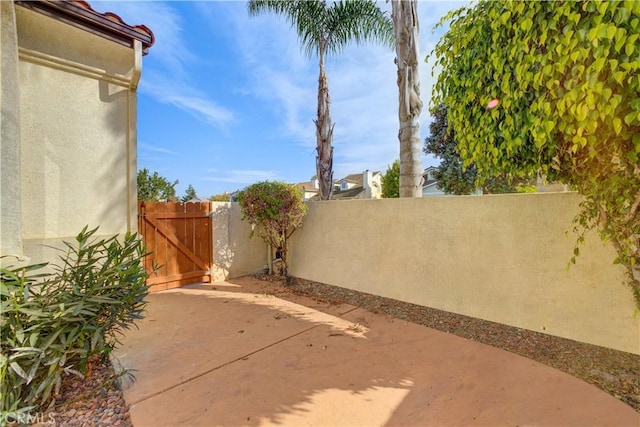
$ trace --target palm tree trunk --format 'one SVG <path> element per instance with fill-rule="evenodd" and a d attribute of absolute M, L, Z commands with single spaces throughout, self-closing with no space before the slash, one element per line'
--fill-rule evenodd
<path fill-rule="evenodd" d="M 332 168 L 333 158 L 333 154 L 332 139 L 334 126 L 331 121 L 330 112 L 330 102 L 327 81 L 325 72 L 324 61 L 325 52 L 322 46 L 319 50 L 319 69 L 318 92 L 318 99 L 317 120 L 313 120 L 316 125 L 317 145 L 317 156 L 316 160 L 317 176 L 319 183 L 319 195 L 321 200 L 330 200 L 333 189 L 333 172 Z"/>
<path fill-rule="evenodd" d="M 420 97 L 418 57 L 419 53 L 419 28 L 417 12 L 417 0 L 392 0 L 392 12 L 396 41 L 396 62 L 398 69 L 399 105 L 399 118 L 400 128 L 398 136 L 400 144 L 400 197 L 422 197 L 422 189 L 421 141 L 419 119 L 422 107 Z"/>

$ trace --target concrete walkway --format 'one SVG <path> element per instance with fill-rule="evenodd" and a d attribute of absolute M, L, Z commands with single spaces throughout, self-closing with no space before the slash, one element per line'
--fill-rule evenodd
<path fill-rule="evenodd" d="M 640 426 L 640 414 L 611 396 L 580 380 L 531 360 L 479 343 L 347 305 L 322 305 L 308 298 L 294 295 L 277 286 L 251 278 L 150 294 L 147 316 L 137 329 L 127 331 L 122 347 L 114 354 L 124 367 L 134 369 L 137 381 L 123 391 L 135 426 L 414 426 Z"/>

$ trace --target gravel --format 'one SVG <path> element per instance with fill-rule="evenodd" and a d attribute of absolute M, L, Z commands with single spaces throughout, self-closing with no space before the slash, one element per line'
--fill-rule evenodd
<path fill-rule="evenodd" d="M 383 314 L 422 325 L 509 351 L 537 361 L 581 379 L 603 390 L 640 412 L 640 356 L 545 334 L 373 295 L 338 287 L 291 277 L 285 291 L 310 297 L 320 302 L 334 304 L 345 303 L 363 308 L 372 312 Z M 109 362 L 103 363 L 93 358 L 90 362 L 90 373 L 84 380 L 71 375 L 63 380 L 60 395 L 56 398 L 54 406 L 45 413 L 44 420 L 55 420 L 56 426 L 119 426 L 132 427 L 128 406 L 125 402 L 112 366 Z M 272 276 L 260 275 L 256 278 L 270 281 L 279 286 L 283 281 Z M 274 294 L 283 293 L 274 287 Z"/>
<path fill-rule="evenodd" d="M 125 402 L 121 391 L 118 386 L 118 379 L 110 362 L 102 363 L 97 356 L 88 361 L 88 372 L 84 379 L 73 375 L 64 375 L 60 391 L 53 404 L 40 419 L 45 421 L 39 425 L 73 426 L 86 427 L 92 426 L 105 427 L 117 426 L 132 427 L 128 406 Z"/>

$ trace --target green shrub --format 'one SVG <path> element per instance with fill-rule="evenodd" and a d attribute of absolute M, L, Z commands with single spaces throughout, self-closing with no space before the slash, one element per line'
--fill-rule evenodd
<path fill-rule="evenodd" d="M 118 336 L 142 318 L 146 303 L 144 299 L 148 293 L 145 283 L 147 275 L 141 260 L 146 254 L 142 243 L 135 234 L 127 233 L 122 240 L 117 236 L 104 239 L 92 238 L 98 229 L 88 230 L 86 226 L 77 236 L 74 245 L 66 242 L 67 252 L 60 257 L 61 264 L 53 266 L 52 272 L 38 273 L 46 264 L 1 270 L 0 290 L 1 312 L 0 396 L 3 413 L 30 410 L 46 403 L 50 399 L 52 391 L 59 389 L 63 373 L 83 376 L 88 358 L 97 353 L 104 360 L 119 343 Z"/>
<path fill-rule="evenodd" d="M 288 240 L 297 227 L 301 225 L 303 217 L 306 213 L 306 206 L 303 202 L 303 195 L 301 190 L 293 185 L 275 181 L 264 181 L 249 186 L 239 193 L 237 198 L 242 210 L 243 218 L 255 227 L 251 235 L 255 232 L 264 240 L 266 244 L 277 250 L 278 257 L 281 262 L 280 275 L 287 276 L 287 270 Z"/>

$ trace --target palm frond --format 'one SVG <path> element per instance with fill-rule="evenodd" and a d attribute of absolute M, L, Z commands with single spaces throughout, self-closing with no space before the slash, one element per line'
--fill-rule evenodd
<path fill-rule="evenodd" d="M 394 47 L 394 32 L 391 17 L 380 9 L 375 2 L 368 0 L 344 0 L 335 3 L 332 7 L 327 10 L 328 15 L 326 27 L 327 33 L 327 52 L 337 54 L 352 40 L 359 44 L 369 41 L 378 41 L 389 47 Z"/>
<path fill-rule="evenodd" d="M 357 44 L 369 40 L 380 41 L 389 46 L 393 46 L 394 37 L 393 26 L 390 16 L 379 9 L 375 2 L 370 0 L 351 0 L 335 2 L 329 8 L 325 0 L 251 0 L 247 3 L 250 16 L 255 16 L 268 12 L 274 13 L 285 18 L 297 32 L 306 55 L 311 57 L 314 53 L 319 56 L 325 53 L 338 53 L 349 41 L 354 40 Z"/>

